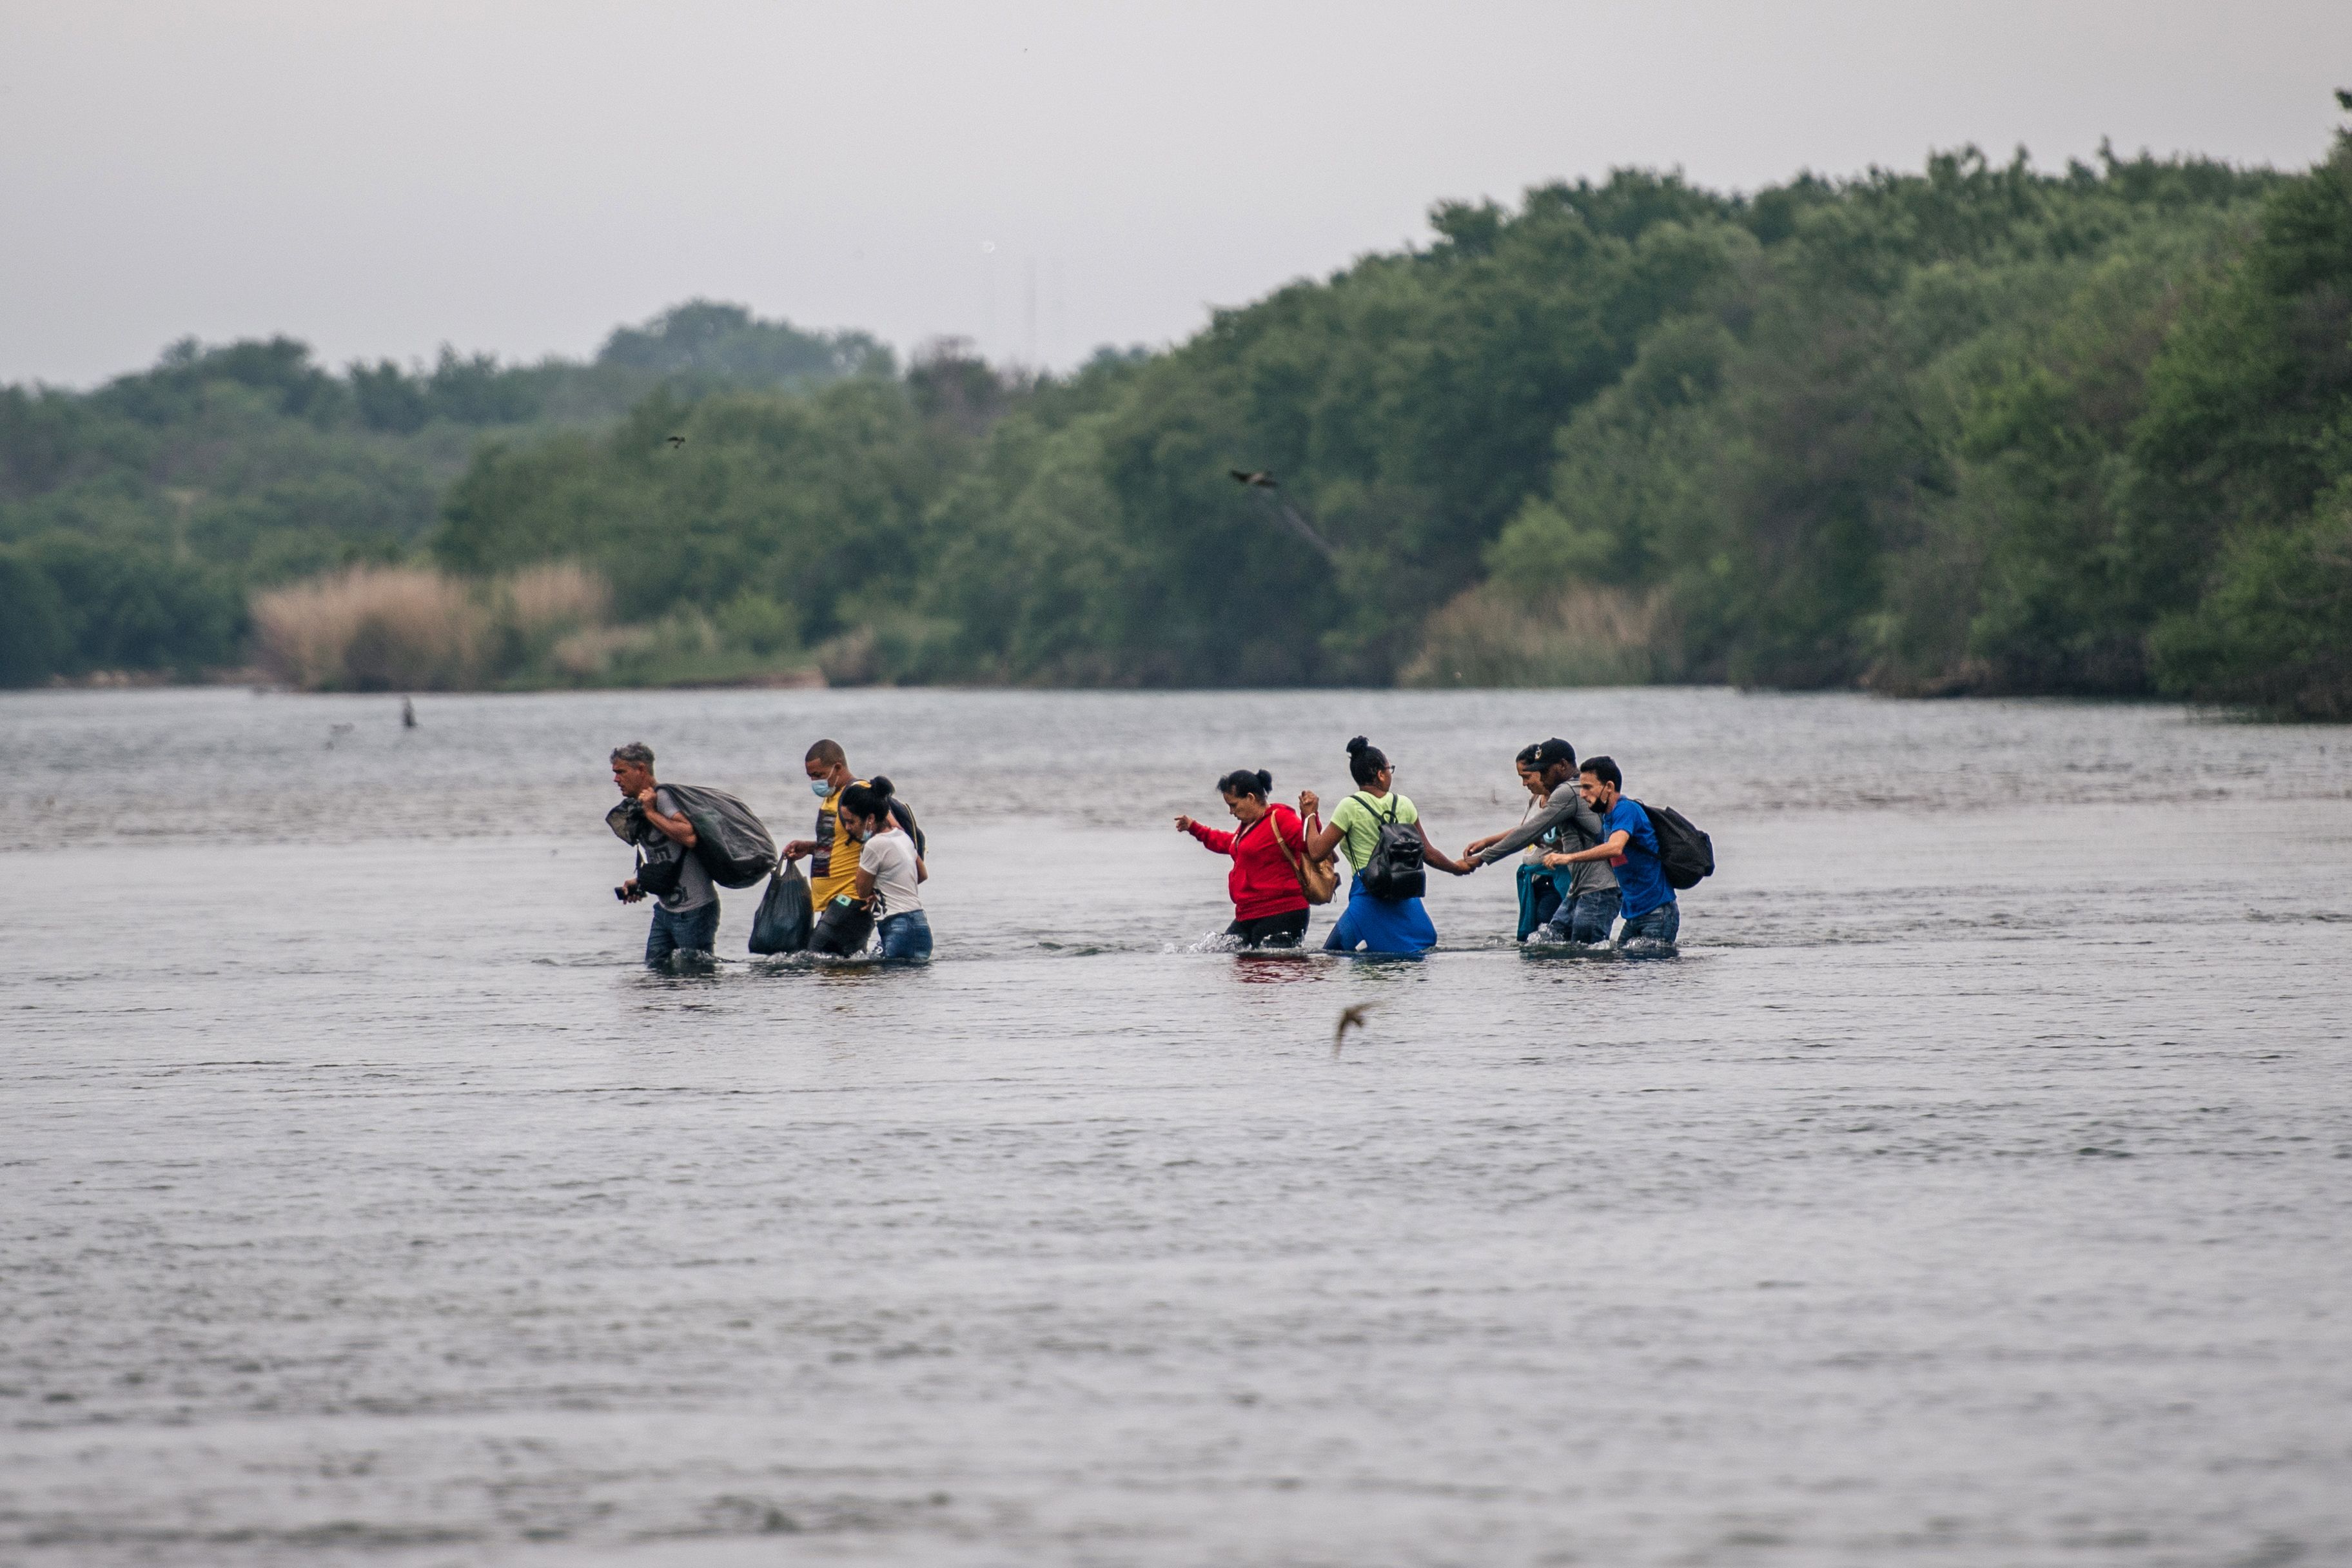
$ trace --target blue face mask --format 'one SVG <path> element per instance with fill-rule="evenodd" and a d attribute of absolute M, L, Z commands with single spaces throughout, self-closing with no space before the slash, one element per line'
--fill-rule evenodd
<path fill-rule="evenodd" d="M 810 782 L 811 792 L 819 799 L 829 799 L 835 792 L 835 787 L 829 780 L 816 779 Z"/>

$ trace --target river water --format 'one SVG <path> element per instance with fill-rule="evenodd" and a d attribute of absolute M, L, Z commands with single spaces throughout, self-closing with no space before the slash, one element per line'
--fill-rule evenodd
<path fill-rule="evenodd" d="M 0 1563 L 32 1564 L 921 1563 L 2279 1564 L 2352 1562 L 2352 734 L 2204 720 L 2171 708 L 1656 692 L 1204 695 L 817 692 L 430 697 L 404 732 L 395 700 L 173 691 L 0 696 L 15 799 L 0 837 Z M 1223 864 L 1166 826 L 1243 764 L 1337 799 L 1356 731 L 1382 745 L 1444 845 L 1517 820 L 1512 751 L 1557 731 L 1714 832 L 1721 871 L 1685 899 L 1681 955 L 1643 963 L 1527 956 L 1511 946 L 1508 870 L 1432 881 L 1441 951 L 1420 962 L 1233 957 L 1202 941 L 1224 921 Z M 804 836 L 801 753 L 821 733 L 897 781 L 929 829 L 938 962 L 919 972 L 746 963 L 751 892 L 729 896 L 715 974 L 655 977 L 635 964 L 647 917 L 612 900 L 626 858 L 602 826 L 611 745 L 646 738 L 668 778 L 730 788 Z M 1360 1003 L 1369 1026 L 1334 1050 L 1336 1016 Z"/>

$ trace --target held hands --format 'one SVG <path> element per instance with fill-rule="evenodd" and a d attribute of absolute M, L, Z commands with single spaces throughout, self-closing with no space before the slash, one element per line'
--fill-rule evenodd
<path fill-rule="evenodd" d="M 1319 798 L 1313 791 L 1303 791 L 1298 797 L 1298 811 L 1302 818 L 1311 817 L 1319 814 Z"/>

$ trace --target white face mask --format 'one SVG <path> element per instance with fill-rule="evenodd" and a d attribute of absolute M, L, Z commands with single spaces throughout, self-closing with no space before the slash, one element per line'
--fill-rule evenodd
<path fill-rule="evenodd" d="M 819 799 L 826 799 L 831 797 L 835 792 L 835 787 L 828 779 L 814 779 L 810 782 L 811 792 Z"/>

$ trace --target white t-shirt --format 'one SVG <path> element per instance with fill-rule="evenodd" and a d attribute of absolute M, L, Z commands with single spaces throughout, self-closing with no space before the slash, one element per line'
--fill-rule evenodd
<path fill-rule="evenodd" d="M 857 869 L 872 873 L 877 898 L 875 911 L 877 919 L 922 910 L 915 847 L 907 835 L 894 826 L 889 831 L 877 834 L 866 840 L 861 848 Z"/>

